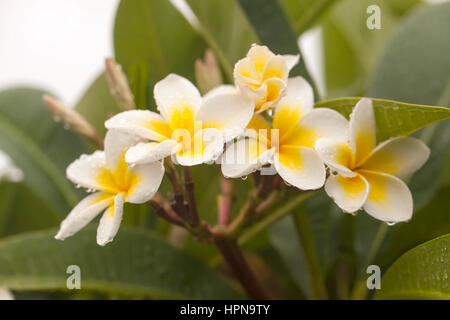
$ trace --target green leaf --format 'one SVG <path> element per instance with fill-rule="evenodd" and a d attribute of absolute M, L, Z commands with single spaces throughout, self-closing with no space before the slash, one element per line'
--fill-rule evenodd
<path fill-rule="evenodd" d="M 442 41 L 442 30 L 450 30 L 450 3 L 444 3 L 439 5 L 430 6 L 417 11 L 402 22 L 384 49 L 377 63 L 376 71 L 371 83 L 370 95 L 381 98 L 398 100 L 418 104 L 441 105 L 440 100 L 446 91 L 450 95 L 450 41 Z"/>
<path fill-rule="evenodd" d="M 64 214 L 68 212 L 72 206 L 78 202 L 79 196 L 71 184 L 65 177 L 65 169 L 67 165 L 82 153 L 86 152 L 87 146 L 83 140 L 54 121 L 42 103 L 43 91 L 25 88 L 17 88 L 4 91 L 0 93 L 0 149 L 4 150 L 12 159 L 15 164 L 24 172 L 24 184 L 33 191 L 35 195 L 43 199 L 54 211 Z"/>
<path fill-rule="evenodd" d="M 408 135 L 432 123 L 450 118 L 450 109 L 442 107 L 437 107 L 409 104 L 401 102 L 381 99 L 372 99 L 375 113 L 377 129 L 377 140 L 380 142 L 392 137 Z M 356 104 L 361 98 L 351 97 L 353 98 L 341 98 L 328 100 L 316 103 L 315 107 L 324 107 L 333 109 L 348 117 Z"/>
<path fill-rule="evenodd" d="M 117 11 L 114 29 L 114 45 L 116 60 L 123 66 L 126 73 L 130 75 L 134 69 L 145 63 L 149 71 L 145 76 L 148 80 L 147 101 L 152 101 L 153 87 L 155 83 L 172 72 L 194 80 L 194 61 L 203 55 L 205 45 L 203 41 L 184 18 L 169 1 L 134 0 L 136 1 L 121 1 Z"/>
<path fill-rule="evenodd" d="M 233 82 L 233 69 L 236 62 L 244 57 L 252 44 L 259 42 L 258 38 L 247 20 L 245 15 L 236 0 L 216 0 L 212 1 L 194 0 L 187 0 L 187 1 L 199 22 L 198 30 L 200 35 L 202 35 L 206 43 L 213 49 L 219 60 L 224 70 L 229 82 Z"/>
<path fill-rule="evenodd" d="M 299 54 L 299 49 L 297 43 L 297 38 L 278 1 L 268 0 L 239 0 L 240 4 L 261 41 L 277 54 Z M 300 75 L 304 77 L 313 85 L 313 82 L 307 71 L 303 59 L 301 59 L 299 63 L 290 73 L 290 76 Z"/>
<path fill-rule="evenodd" d="M 294 29 L 299 36 L 305 31 L 311 27 L 314 23 L 336 0 L 280 0 L 280 3 L 283 7 L 286 14 L 290 19 Z"/>
<path fill-rule="evenodd" d="M 236 299 L 242 296 L 219 274 L 173 246 L 143 230 L 122 227 L 114 242 L 104 247 L 98 246 L 95 241 L 95 228 L 88 228 L 73 237 L 62 242 L 54 239 L 55 230 L 30 233 L 12 237 L 0 242 L 0 286 L 16 290 L 58 289 L 65 290 L 67 277 L 66 270 L 69 265 L 78 265 L 81 270 L 81 289 L 96 290 L 113 293 L 140 295 L 153 298 L 198 299 Z"/>
<path fill-rule="evenodd" d="M 448 18 L 450 11 L 450 3 L 423 8 L 417 11 L 402 22 L 395 33 L 389 41 L 378 62 L 376 70 L 371 86 L 371 95 L 382 98 L 394 99 L 407 102 L 450 107 L 450 44 L 446 41 L 442 41 L 441 31 L 450 29 L 450 22 Z M 446 159 L 450 143 L 450 123 L 446 121 L 432 126 L 423 130 L 418 136 L 430 147 L 431 153 L 430 157 L 423 169 L 414 176 L 410 182 L 411 190 L 413 194 L 416 208 L 425 205 L 433 195 L 441 183 L 441 172 L 449 163 Z"/>
<path fill-rule="evenodd" d="M 83 95 L 79 102 L 77 104 L 75 108 L 97 131 L 102 136 L 106 134 L 106 129 L 103 123 L 111 116 L 121 111 L 110 93 L 106 78 L 104 73 L 101 73 L 89 87 Z"/>
<path fill-rule="evenodd" d="M 443 236 L 425 243 L 407 252 L 401 257 L 391 266 L 383 277 L 381 283 L 381 290 L 375 294 L 375 299 L 442 299 L 446 300 L 450 299 L 450 234 Z"/>
<path fill-rule="evenodd" d="M 8 183 L 2 182 L 0 185 L 0 238 L 10 235 L 23 232 L 37 230 L 57 226 L 61 220 L 61 213 L 53 211 L 48 205 L 23 183 Z"/>

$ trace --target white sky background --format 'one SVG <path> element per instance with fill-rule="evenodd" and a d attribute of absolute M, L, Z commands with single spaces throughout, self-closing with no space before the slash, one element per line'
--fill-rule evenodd
<path fill-rule="evenodd" d="M 104 58 L 113 54 L 112 32 L 115 13 L 119 0 L 0 0 L 0 90 L 17 85 L 25 85 L 47 89 L 58 96 L 66 103 L 73 105 L 95 77 L 103 69 Z"/>
<path fill-rule="evenodd" d="M 113 55 L 113 43 L 112 36 L 115 13 L 119 0 L 0 0 L 0 90 L 18 85 L 25 85 L 47 89 L 58 96 L 67 104 L 74 105 L 86 89 L 103 68 L 104 58 Z M 315 79 L 323 82 L 323 71 L 321 65 L 321 55 L 320 34 L 317 30 L 306 35 L 300 43 L 307 64 Z M 183 6 L 183 0 L 171 0 L 177 4 Z M 441 0 L 427 0 L 431 2 L 444 2 Z"/>

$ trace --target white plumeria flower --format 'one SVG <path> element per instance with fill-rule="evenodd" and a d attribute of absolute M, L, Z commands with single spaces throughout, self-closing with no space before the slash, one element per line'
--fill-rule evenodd
<path fill-rule="evenodd" d="M 240 89 L 241 94 L 253 100 L 255 104 L 255 109 L 258 113 L 275 107 L 276 103 L 281 97 L 286 87 L 289 71 L 299 62 L 299 55 L 276 55 L 265 46 L 253 45 L 245 57 L 237 62 L 234 69 L 234 75 L 236 86 Z"/>
<path fill-rule="evenodd" d="M 0 150 L 0 181 L 19 182 L 23 180 L 23 174 L 22 170 L 15 166 L 10 158 L 7 154 Z"/>
<path fill-rule="evenodd" d="M 342 115 L 333 110 L 325 108 L 313 109 L 314 104 L 313 91 L 307 81 L 300 77 L 289 79 L 285 96 L 278 103 L 274 112 L 272 126 L 260 115 L 255 115 L 248 126 L 247 136 L 228 146 L 221 159 L 222 165 L 222 173 L 227 177 L 244 177 L 269 163 L 273 163 L 278 174 L 288 183 L 303 190 L 316 189 L 322 187 L 325 181 L 326 173 L 323 162 L 313 147 L 317 139 L 333 136 L 342 137 L 347 136 L 348 122 Z"/>
<path fill-rule="evenodd" d="M 154 96 L 160 114 L 146 110 L 135 110 L 123 112 L 106 121 L 105 126 L 109 129 L 118 130 L 125 133 L 137 135 L 149 141 L 140 143 L 129 149 L 126 155 L 126 162 L 132 164 L 141 164 L 155 161 L 174 154 L 178 163 L 185 166 L 190 166 L 215 160 L 223 151 L 224 143 L 241 134 L 250 120 L 254 112 L 254 105 L 252 101 L 238 94 L 232 86 L 222 86 L 214 89 L 202 98 L 196 87 L 188 80 L 175 74 L 171 74 L 154 86 Z"/>
<path fill-rule="evenodd" d="M 353 213 L 362 208 L 370 215 L 377 219 L 391 223 L 406 221 L 411 218 L 413 211 L 413 201 L 412 196 L 407 186 L 400 178 L 408 177 L 422 166 L 428 158 L 430 152 L 428 147 L 420 140 L 409 137 L 400 137 L 392 138 L 376 146 L 376 126 L 373 108 L 371 99 L 363 98 L 358 102 L 350 116 L 350 122 L 349 137 L 343 140 L 335 139 L 322 139 L 317 141 L 315 147 L 322 159 L 335 174 L 331 174 L 325 183 L 325 190 L 338 206 L 346 212 Z"/>
<path fill-rule="evenodd" d="M 159 161 L 143 165 L 128 166 L 124 159 L 127 149 L 138 142 L 140 138 L 115 131 L 108 131 L 105 140 L 105 151 L 97 151 L 90 155 L 83 155 L 68 166 L 66 173 L 68 178 L 77 185 L 86 188 L 90 191 L 97 191 L 84 198 L 69 214 L 61 224 L 60 229 L 55 238 L 62 240 L 76 233 L 97 216 L 100 212 L 104 211 L 97 230 L 97 243 L 102 246 L 112 241 L 118 230 L 122 219 L 124 202 L 137 204 L 144 203 L 150 200 L 157 191 L 161 183 L 164 172 L 163 164 Z"/>

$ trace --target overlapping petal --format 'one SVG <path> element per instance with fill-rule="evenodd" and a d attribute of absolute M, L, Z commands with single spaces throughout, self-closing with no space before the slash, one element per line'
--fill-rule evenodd
<path fill-rule="evenodd" d="M 192 142 L 188 144 L 184 144 L 183 148 L 176 154 L 176 159 L 179 164 L 183 166 L 192 166 L 207 162 L 214 161 L 222 154 L 224 145 L 223 134 L 218 130 L 214 128 L 207 128 L 197 132 L 194 136 Z"/>
<path fill-rule="evenodd" d="M 97 243 L 102 246 L 103 246 L 112 241 L 117 233 L 121 223 L 123 214 L 123 208 L 124 202 L 123 195 L 119 193 L 115 196 L 114 200 L 114 204 L 109 207 L 104 213 L 99 223 L 97 231 Z"/>
<path fill-rule="evenodd" d="M 107 129 L 118 130 L 125 133 L 156 141 L 162 141 L 170 138 L 171 134 L 170 128 L 162 116 L 154 112 L 147 110 L 130 110 L 118 114 L 106 121 L 105 126 Z"/>
<path fill-rule="evenodd" d="M 141 142 L 129 148 L 125 156 L 125 161 L 129 164 L 145 164 L 164 159 L 166 157 L 176 153 L 181 148 L 181 144 L 174 140 L 165 140 L 159 143 L 157 142 L 148 142 L 150 143 Z"/>
<path fill-rule="evenodd" d="M 125 200 L 126 202 L 139 204 L 144 203 L 148 201 L 154 196 L 158 189 L 162 181 L 164 173 L 164 167 L 162 161 L 157 161 L 146 164 L 136 165 L 128 169 L 134 177 L 134 182 L 128 191 Z"/>
<path fill-rule="evenodd" d="M 201 122 L 203 128 L 214 128 L 220 130 L 223 134 L 224 138 L 226 142 L 241 134 L 253 116 L 254 106 L 254 102 L 235 93 L 223 93 L 221 94 L 217 94 L 206 99 L 199 109 L 196 115 L 196 120 Z"/>
<path fill-rule="evenodd" d="M 310 148 L 294 146 L 285 146 L 281 145 L 279 150 L 275 155 L 275 159 L 274 164 L 277 171 L 282 178 L 291 185 L 303 190 L 307 190 L 318 189 L 324 185 L 326 173 L 324 165 L 316 151 Z"/>
<path fill-rule="evenodd" d="M 428 158 L 430 153 L 429 148 L 421 141 L 417 139 L 409 137 L 398 137 L 387 140 L 376 147 L 366 161 L 361 165 L 361 169 L 363 169 L 391 174 L 401 178 L 406 178 L 422 167 Z"/>
<path fill-rule="evenodd" d="M 352 177 L 345 177 L 341 175 L 330 175 L 325 184 L 325 191 L 343 211 L 353 213 L 360 209 L 366 201 L 369 194 L 370 186 L 363 176 L 357 174 Z"/>
<path fill-rule="evenodd" d="M 253 172 L 258 170 L 267 163 L 272 160 L 274 153 L 274 149 L 268 149 L 266 144 L 260 140 L 249 138 L 242 138 L 236 142 L 229 144 L 226 149 L 221 158 L 221 169 L 224 176 L 231 178 L 243 177 Z"/>
<path fill-rule="evenodd" d="M 112 204 L 113 204 L 115 195 L 107 193 L 102 192 L 98 192 L 89 195 L 79 202 L 77 206 L 74 207 L 67 217 L 63 220 L 61 224 L 60 229 L 55 237 L 56 239 L 63 240 L 66 238 L 71 236 L 80 230 L 96 217 L 99 213 Z"/>
<path fill-rule="evenodd" d="M 360 170 L 359 172 L 366 179 L 370 186 L 370 190 L 368 198 L 364 205 L 364 210 L 370 215 L 379 220 L 393 223 L 398 222 L 407 221 L 411 219 L 413 211 L 413 201 L 411 193 L 406 184 L 398 178 L 394 176 L 382 173 Z"/>
<path fill-rule="evenodd" d="M 173 116 L 178 112 L 182 111 L 187 108 L 194 114 L 197 108 L 201 105 L 202 99 L 198 90 L 190 81 L 185 78 L 175 74 L 170 74 L 154 86 L 154 95 L 158 110 L 169 124 L 172 120 Z"/>
<path fill-rule="evenodd" d="M 317 140 L 314 146 L 315 149 L 324 163 L 333 171 L 335 171 L 342 176 L 347 177 L 353 177 L 357 174 L 350 169 L 353 161 L 353 155 L 351 150 L 347 143 L 343 141 L 334 139 L 327 138 L 324 138 Z"/>
<path fill-rule="evenodd" d="M 350 116 L 350 145 L 355 155 L 355 166 L 359 166 L 367 157 L 375 147 L 376 143 L 376 126 L 374 113 L 371 99 L 366 98 L 362 98 L 355 106 Z"/>

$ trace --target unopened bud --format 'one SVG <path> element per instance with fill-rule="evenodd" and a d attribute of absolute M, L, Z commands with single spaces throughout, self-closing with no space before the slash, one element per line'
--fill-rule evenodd
<path fill-rule="evenodd" d="M 99 135 L 95 129 L 88 123 L 86 119 L 82 116 L 75 110 L 65 105 L 60 101 L 53 97 L 45 93 L 42 98 L 44 103 L 46 107 L 52 114 L 54 119 L 58 119 L 57 121 L 62 123 L 66 129 L 70 129 L 80 135 L 84 137 L 101 148 L 103 148 L 103 139 Z"/>
<path fill-rule="evenodd" d="M 133 96 L 127 79 L 120 65 L 115 62 L 112 58 L 106 58 L 105 62 L 106 68 L 106 78 L 109 86 L 110 92 L 116 101 L 119 107 L 123 110 L 131 110 L 136 109 Z"/>
<path fill-rule="evenodd" d="M 197 59 L 195 63 L 195 74 L 198 87 L 202 94 L 206 93 L 212 89 L 222 84 L 222 79 L 221 72 L 214 54 L 211 49 L 206 50 L 204 60 Z"/>

